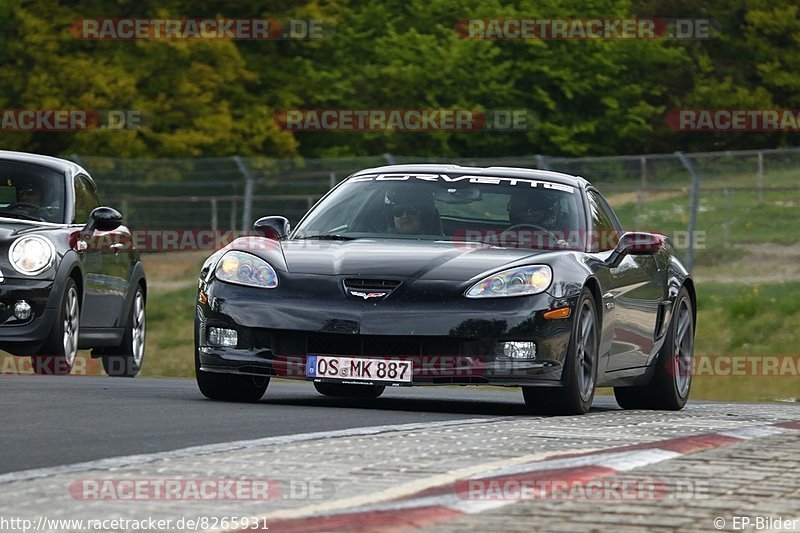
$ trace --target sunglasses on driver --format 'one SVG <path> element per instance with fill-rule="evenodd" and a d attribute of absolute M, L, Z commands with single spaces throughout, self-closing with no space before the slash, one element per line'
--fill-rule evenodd
<path fill-rule="evenodd" d="M 391 208 L 391 213 L 394 217 L 413 216 L 418 216 L 421 212 L 420 208 L 416 206 L 410 205 L 392 205 Z"/>

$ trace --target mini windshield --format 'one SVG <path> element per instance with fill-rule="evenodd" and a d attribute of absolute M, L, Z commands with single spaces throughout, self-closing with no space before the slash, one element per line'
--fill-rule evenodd
<path fill-rule="evenodd" d="M 0 216 L 23 219 L 60 223 L 64 222 L 65 186 L 65 179 L 63 173 L 38 165 L 0 160 Z"/>
<path fill-rule="evenodd" d="M 361 238 L 409 239 L 439 241 L 477 242 L 501 246 L 555 249 L 583 249 L 584 221 L 580 191 L 572 186 L 532 179 L 478 176 L 453 176 L 434 174 L 376 174 L 350 178 L 330 194 L 306 216 L 291 237 L 297 239 L 308 238 L 345 240 Z"/>

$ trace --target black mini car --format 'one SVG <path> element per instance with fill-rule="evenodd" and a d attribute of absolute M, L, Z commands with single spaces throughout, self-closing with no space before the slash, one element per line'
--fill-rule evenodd
<path fill-rule="evenodd" d="M 42 374 L 67 374 L 72 370 L 78 349 L 93 348 L 92 355 L 101 358 L 106 372 L 113 376 L 135 376 L 141 368 L 144 354 L 146 281 L 144 271 L 129 230 L 122 224 L 122 214 L 111 208 L 101 206 L 95 182 L 83 168 L 69 161 L 45 156 L 0 150 L 0 348 L 15 355 L 31 355 L 34 372 Z"/>
<path fill-rule="evenodd" d="M 388 386 L 455 384 L 521 386 L 526 404 L 532 412 L 584 414 L 590 407 L 597 386 L 613 386 L 617 400 L 625 408 L 681 409 L 690 391 L 696 302 L 693 282 L 664 235 L 623 231 L 615 214 L 598 190 L 583 178 L 553 172 L 506 168 L 478 168 L 438 165 L 401 165 L 363 170 L 349 177 L 320 200 L 290 233 L 285 217 L 264 217 L 254 225 L 263 236 L 241 237 L 211 256 L 201 268 L 195 326 L 197 382 L 202 393 L 213 399 L 252 401 L 262 397 L 271 376 L 311 381 L 323 395 L 377 397 Z"/>

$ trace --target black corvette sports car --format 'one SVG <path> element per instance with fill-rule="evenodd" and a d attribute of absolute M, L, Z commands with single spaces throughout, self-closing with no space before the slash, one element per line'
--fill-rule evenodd
<path fill-rule="evenodd" d="M 83 168 L 72 162 L 51 157 L 0 150 L 0 348 L 15 355 L 31 355 L 33 371 L 43 374 L 66 374 L 72 371 L 78 348 L 93 348 L 92 355 L 101 358 L 106 372 L 113 376 L 135 376 L 141 368 L 144 354 L 146 282 L 143 268 L 133 244 L 130 231 L 122 224 L 122 216 L 113 208 L 100 206 L 95 182 Z"/>
<path fill-rule="evenodd" d="M 520 386 L 531 413 L 584 413 L 590 408 L 597 386 L 613 386 L 617 400 L 623 408 L 680 409 L 685 405 L 690 389 L 696 309 L 695 285 L 664 235 L 624 231 L 603 196 L 585 179 L 554 172 L 509 168 L 476 168 L 440 165 L 402 165 L 360 170 L 332 189 L 306 214 L 292 232 L 285 217 L 264 217 L 255 223 L 256 236 L 241 237 L 208 258 L 201 269 L 196 307 L 195 358 L 197 382 L 202 393 L 211 399 L 253 401 L 263 396 L 271 376 L 311 381 L 323 395 L 377 397 L 388 386 L 459 384 Z"/>

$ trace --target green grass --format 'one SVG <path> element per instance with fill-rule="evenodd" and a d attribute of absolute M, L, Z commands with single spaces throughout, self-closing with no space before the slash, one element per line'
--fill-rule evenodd
<path fill-rule="evenodd" d="M 147 305 L 148 330 L 147 335 L 146 356 L 141 375 L 146 376 L 179 377 L 192 377 L 194 373 L 193 350 L 193 326 L 196 292 L 196 287 L 191 287 L 170 291 L 151 291 Z"/>
<path fill-rule="evenodd" d="M 796 367 L 800 357 L 800 282 L 749 285 L 741 284 L 702 284 L 698 286 L 698 316 L 695 352 L 697 357 L 718 356 L 786 356 L 794 358 Z M 694 378 L 692 398 L 723 400 L 761 401 L 785 398 L 800 398 L 800 376 L 790 373 L 777 376 L 742 376 L 708 375 L 704 373 Z"/>

